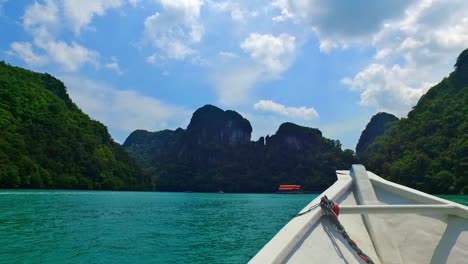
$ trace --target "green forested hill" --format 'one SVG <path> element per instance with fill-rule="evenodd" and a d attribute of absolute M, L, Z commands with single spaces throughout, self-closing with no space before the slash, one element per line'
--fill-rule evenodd
<path fill-rule="evenodd" d="M 0 188 L 63 188 L 86 189 L 142 189 L 151 186 L 144 178 L 138 168 L 118 144 L 113 141 L 104 125 L 91 119 L 78 108 L 70 99 L 63 83 L 50 75 L 37 73 L 0 62 Z"/>
<path fill-rule="evenodd" d="M 318 129 L 299 126 L 291 123 L 283 123 L 274 135 L 260 138 L 257 142 L 250 141 L 252 129 L 249 121 L 234 111 L 224 111 L 212 105 L 206 105 L 195 112 L 186 130 L 180 128 L 174 131 L 168 130 L 153 132 L 136 130 L 128 137 L 123 146 L 156 181 L 159 190 L 168 191 L 193 191 L 214 192 L 221 190 L 228 192 L 275 192 L 280 184 L 301 184 L 306 191 L 320 192 L 332 184 L 336 179 L 335 170 L 348 168 L 355 160 L 352 151 L 342 151 L 339 141 L 324 138 Z"/>
<path fill-rule="evenodd" d="M 412 111 L 408 114 L 408 118 L 404 118 L 397 122 L 387 133 L 380 137 L 363 152 L 359 156 L 360 160 L 365 164 L 368 169 L 386 177 L 393 181 L 431 193 L 468 193 L 468 48 L 459 57 L 455 66 L 455 71 L 427 92 L 419 101 Z"/>

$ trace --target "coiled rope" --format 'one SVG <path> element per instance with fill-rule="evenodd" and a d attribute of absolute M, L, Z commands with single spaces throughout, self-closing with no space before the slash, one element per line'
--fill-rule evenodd
<path fill-rule="evenodd" d="M 324 215 L 329 219 L 331 223 L 335 228 L 336 231 L 347 241 L 349 245 L 365 263 L 374 264 L 370 257 L 366 255 L 350 237 L 343 226 L 340 222 L 338 218 L 339 212 L 339 205 L 326 197 L 328 196 L 322 196 L 320 203 L 311 207 L 306 211 L 298 214 L 295 216 L 300 216 L 305 214 L 311 211 L 317 207 L 320 206 Z"/>

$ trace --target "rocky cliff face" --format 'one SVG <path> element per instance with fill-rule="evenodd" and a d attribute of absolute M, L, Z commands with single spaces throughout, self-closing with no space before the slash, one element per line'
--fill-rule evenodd
<path fill-rule="evenodd" d="M 399 120 L 396 116 L 384 112 L 380 112 L 372 117 L 366 127 L 363 131 L 356 146 L 356 153 L 361 153 L 365 151 L 369 145 L 373 143 L 377 137 L 382 135 L 391 128 L 392 124 Z"/>
<path fill-rule="evenodd" d="M 457 81 L 463 84 L 468 82 L 468 48 L 461 53 L 457 59 L 455 66 L 455 70 L 454 74 Z M 463 85 L 459 86 L 463 87 Z"/>
<path fill-rule="evenodd" d="M 186 130 L 179 128 L 175 131 L 171 130 L 166 130 L 155 132 L 151 132 L 144 130 L 137 130 L 131 133 L 122 146 L 144 167 L 153 166 L 172 158 L 180 158 L 185 155 L 190 155 L 191 151 L 208 145 L 231 146 L 241 145 L 250 143 L 252 128 L 249 121 L 236 112 L 229 110 L 225 111 L 217 107 L 210 105 L 205 105 L 194 112 L 190 122 Z"/>
<path fill-rule="evenodd" d="M 172 130 L 166 130 L 155 132 L 151 132 L 144 130 L 137 130 L 131 133 L 122 146 L 130 153 L 135 156 L 136 155 L 140 157 L 136 159 L 140 164 L 140 165 L 145 166 L 150 164 L 150 160 L 142 158 L 151 156 L 156 157 L 160 157 L 164 155 L 170 150 L 177 148 L 186 131 L 180 128 L 179 128 L 174 131 Z M 141 165 L 141 161 L 146 161 L 144 162 Z"/>
<path fill-rule="evenodd" d="M 233 145 L 245 144 L 250 142 L 252 128 L 249 121 L 236 112 L 228 110 L 226 111 L 212 105 L 205 105 L 194 112 L 190 123 L 187 128 L 186 138 L 189 143 L 200 145 L 212 143 L 216 144 Z"/>
<path fill-rule="evenodd" d="M 354 160 L 352 154 L 343 152 L 340 148 L 338 141 L 330 140 L 322 137 L 322 133 L 318 129 L 303 127 L 290 123 L 282 124 L 274 135 L 260 138 L 257 142 L 250 141 L 252 128 L 249 122 L 239 114 L 231 110 L 224 111 L 212 105 L 206 105 L 195 111 L 186 130 L 180 129 L 173 131 L 167 130 L 158 132 L 134 131 L 125 142 L 123 146 L 139 163 L 143 168 L 157 179 L 158 190 L 169 191 L 206 191 L 211 192 L 221 190 L 228 192 L 275 192 L 279 184 L 289 183 L 294 184 L 302 184 L 305 190 L 315 191 L 319 192 L 330 185 L 336 178 L 334 171 L 339 168 L 347 168 Z"/>
<path fill-rule="evenodd" d="M 320 130 L 314 128 L 310 128 L 301 126 L 291 123 L 283 123 L 279 128 L 277 132 L 272 136 L 267 138 L 266 145 L 269 146 L 276 145 L 280 146 L 283 145 L 296 150 L 301 150 L 307 148 L 314 148 L 320 144 L 322 138 L 322 134 Z"/>

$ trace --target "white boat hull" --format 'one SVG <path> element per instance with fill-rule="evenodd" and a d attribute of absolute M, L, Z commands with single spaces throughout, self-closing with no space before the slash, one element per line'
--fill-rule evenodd
<path fill-rule="evenodd" d="M 364 166 L 354 164 L 350 171 L 337 171 L 338 180 L 329 188 L 300 212 L 304 212 L 318 203 L 323 195 L 338 203 L 342 209 L 338 218 L 350 236 L 364 252 L 376 263 L 468 263 L 468 208 L 464 206 L 387 181 L 370 172 L 366 172 Z M 365 263 L 322 215 L 321 207 L 318 207 L 308 213 L 294 218 L 285 226 L 278 233 L 268 244 L 251 259 L 249 263 Z"/>

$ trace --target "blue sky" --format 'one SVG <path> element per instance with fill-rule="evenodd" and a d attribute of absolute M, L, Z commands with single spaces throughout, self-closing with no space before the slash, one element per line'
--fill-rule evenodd
<path fill-rule="evenodd" d="M 403 118 L 424 92 L 451 72 L 457 55 L 468 46 L 468 2 L 461 0 L 442 1 L 416 0 L 347 1 L 331 0 L 83 0 L 0 0 L 0 59 L 11 64 L 42 72 L 48 72 L 64 81 L 73 100 L 93 118 L 105 124 L 116 141 L 121 142 L 135 129 L 159 130 L 169 128 L 186 127 L 194 110 L 206 104 L 213 104 L 225 109 L 236 110 L 251 121 L 253 128 L 252 139 L 274 133 L 280 124 L 287 121 L 320 129 L 326 137 L 340 140 L 345 148 L 354 148 L 360 133 L 372 115 L 383 110 Z"/>

